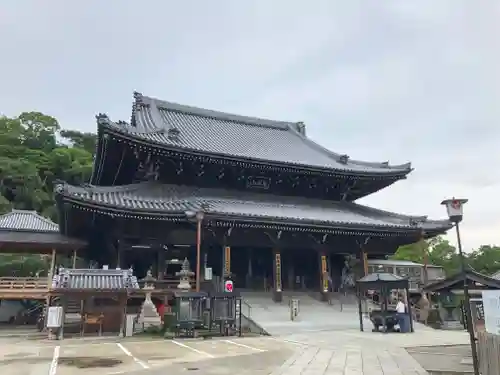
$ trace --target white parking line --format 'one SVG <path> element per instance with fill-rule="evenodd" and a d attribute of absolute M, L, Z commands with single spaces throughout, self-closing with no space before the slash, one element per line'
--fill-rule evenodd
<path fill-rule="evenodd" d="M 223 341 L 233 345 L 241 347 L 255 351 L 260 352 L 264 352 L 265 350 L 258 348 L 254 347 L 244 344 L 235 341 L 229 340 L 221 340 Z"/>
<path fill-rule="evenodd" d="M 269 339 L 281 342 L 293 344 L 299 346 L 313 346 L 310 344 L 298 341 L 286 339 L 282 339 L 273 337 L 268 337 L 268 339 Z"/>
<path fill-rule="evenodd" d="M 184 344 L 180 342 L 175 340 L 171 340 L 171 342 L 181 347 L 188 349 L 192 351 L 210 358 L 214 358 L 214 356 L 208 353 L 197 349 L 190 346 Z"/>
<path fill-rule="evenodd" d="M 133 354 L 120 343 L 116 343 L 116 344 L 126 355 L 130 357 L 137 363 L 142 367 L 145 369 L 148 369 L 149 367 L 148 365 L 134 356 L 133 355 Z"/>
<path fill-rule="evenodd" d="M 55 375 L 57 371 L 57 367 L 60 353 L 60 346 L 55 346 L 54 349 L 53 356 L 49 370 L 49 375 Z"/>

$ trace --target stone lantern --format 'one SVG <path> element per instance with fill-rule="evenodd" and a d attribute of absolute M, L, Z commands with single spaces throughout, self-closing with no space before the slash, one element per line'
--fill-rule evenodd
<path fill-rule="evenodd" d="M 180 279 L 177 288 L 182 290 L 184 291 L 188 291 L 191 289 L 190 278 L 194 276 L 194 271 L 193 273 L 190 269 L 190 264 L 187 258 L 185 258 L 182 264 L 180 272 L 176 272 L 176 277 L 177 275 Z"/>
<path fill-rule="evenodd" d="M 152 275 L 151 270 L 148 270 L 145 278 L 141 279 L 144 283 L 143 289 L 145 292 L 145 299 L 142 305 L 140 314 L 138 320 L 139 323 L 143 325 L 143 329 L 146 329 L 151 326 L 161 326 L 161 318 L 158 313 L 156 307 L 152 301 L 152 292 L 155 288 L 155 284 L 156 280 Z"/>

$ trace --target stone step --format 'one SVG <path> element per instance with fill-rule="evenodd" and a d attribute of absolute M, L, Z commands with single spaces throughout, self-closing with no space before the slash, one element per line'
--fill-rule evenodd
<path fill-rule="evenodd" d="M 244 293 L 242 293 L 243 300 L 251 306 L 251 314 L 252 320 L 266 332 L 272 335 L 282 335 L 301 332 L 322 331 L 331 331 L 351 329 L 359 329 L 359 316 L 357 310 L 357 304 L 342 305 L 342 310 L 340 308 L 341 304 L 333 301 L 333 305 L 318 300 L 311 296 L 309 292 L 290 292 L 285 295 L 281 303 L 277 303 L 273 302 L 271 293 Z M 288 303 L 292 299 L 299 299 L 299 313 L 297 318 L 292 322 L 290 318 L 290 308 Z M 365 324 L 370 324 L 368 320 Z"/>

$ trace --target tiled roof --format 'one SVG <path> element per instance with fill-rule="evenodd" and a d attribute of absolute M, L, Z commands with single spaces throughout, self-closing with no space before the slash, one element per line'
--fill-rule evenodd
<path fill-rule="evenodd" d="M 290 197 L 203 188 L 188 186 L 167 185 L 154 182 L 146 182 L 132 185 L 109 187 L 78 187 L 67 185 L 58 185 L 56 192 L 68 198 L 101 206 L 105 208 L 116 208 L 129 212 L 161 214 L 183 213 L 202 209 L 208 214 L 216 214 L 241 218 L 290 222 L 300 224 L 310 223 L 337 226 L 351 225 L 387 228 L 416 228 L 415 220 L 421 222 L 424 227 L 429 229 L 448 230 L 451 226 L 448 221 L 430 221 L 423 217 L 417 218 L 379 210 L 350 202 L 327 201 L 297 197 Z"/>
<path fill-rule="evenodd" d="M 461 271 L 442 280 L 436 281 L 425 286 L 423 290 L 431 292 L 447 289 L 451 289 L 459 285 L 463 285 L 463 274 Z M 498 289 L 500 289 L 500 280 L 490 276 L 484 275 L 480 273 L 470 269 L 466 269 L 465 274 L 466 278 L 471 282 L 478 284 L 480 284 L 484 287 Z"/>
<path fill-rule="evenodd" d="M 11 212 L 0 216 L 0 230 L 21 231 L 41 232 L 58 233 L 59 231 L 59 226 L 50 220 L 40 215 L 35 211 L 19 210 L 12 210 Z"/>
<path fill-rule="evenodd" d="M 398 266 L 402 266 L 400 267 L 409 266 L 415 266 L 424 267 L 424 264 L 418 263 L 411 261 L 404 260 L 388 259 L 369 259 L 368 262 L 369 265 L 377 265 Z M 429 268 L 442 268 L 442 266 L 440 266 L 432 264 L 427 264 L 428 269 Z"/>
<path fill-rule="evenodd" d="M 411 261 L 404 260 L 388 259 L 370 259 L 369 261 L 368 259 L 368 264 L 373 265 L 379 265 L 398 266 L 423 266 L 423 264 L 418 263 Z"/>
<path fill-rule="evenodd" d="M 104 290 L 115 291 L 122 290 L 135 289 L 139 288 L 139 285 L 136 276 L 134 276 L 132 270 L 118 270 L 114 269 L 110 270 L 98 269 L 70 269 L 60 268 L 58 275 L 54 276 L 53 289 Z"/>
<path fill-rule="evenodd" d="M 180 149 L 262 162 L 267 162 L 351 173 L 386 175 L 405 175 L 411 171 L 411 163 L 389 167 L 387 162 L 377 163 L 352 160 L 343 155 L 332 152 L 315 143 L 305 135 L 305 126 L 301 123 L 274 121 L 235 115 L 172 103 L 151 98 L 136 93 L 131 125 L 124 123 L 113 123 L 101 117 L 99 123 L 110 126 L 115 130 L 145 141 L 175 149 Z"/>
<path fill-rule="evenodd" d="M 379 281 L 384 282 L 396 282 L 406 280 L 406 278 L 390 273 L 371 273 L 359 279 L 358 282 L 363 283 L 375 282 Z"/>

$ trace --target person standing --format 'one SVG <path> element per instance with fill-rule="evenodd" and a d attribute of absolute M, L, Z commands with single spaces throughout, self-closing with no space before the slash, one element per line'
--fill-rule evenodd
<path fill-rule="evenodd" d="M 405 333 L 409 331 L 408 327 L 407 326 L 407 307 L 403 297 L 400 294 L 398 302 L 396 306 L 396 310 L 398 322 L 400 328 L 400 332 Z"/>

